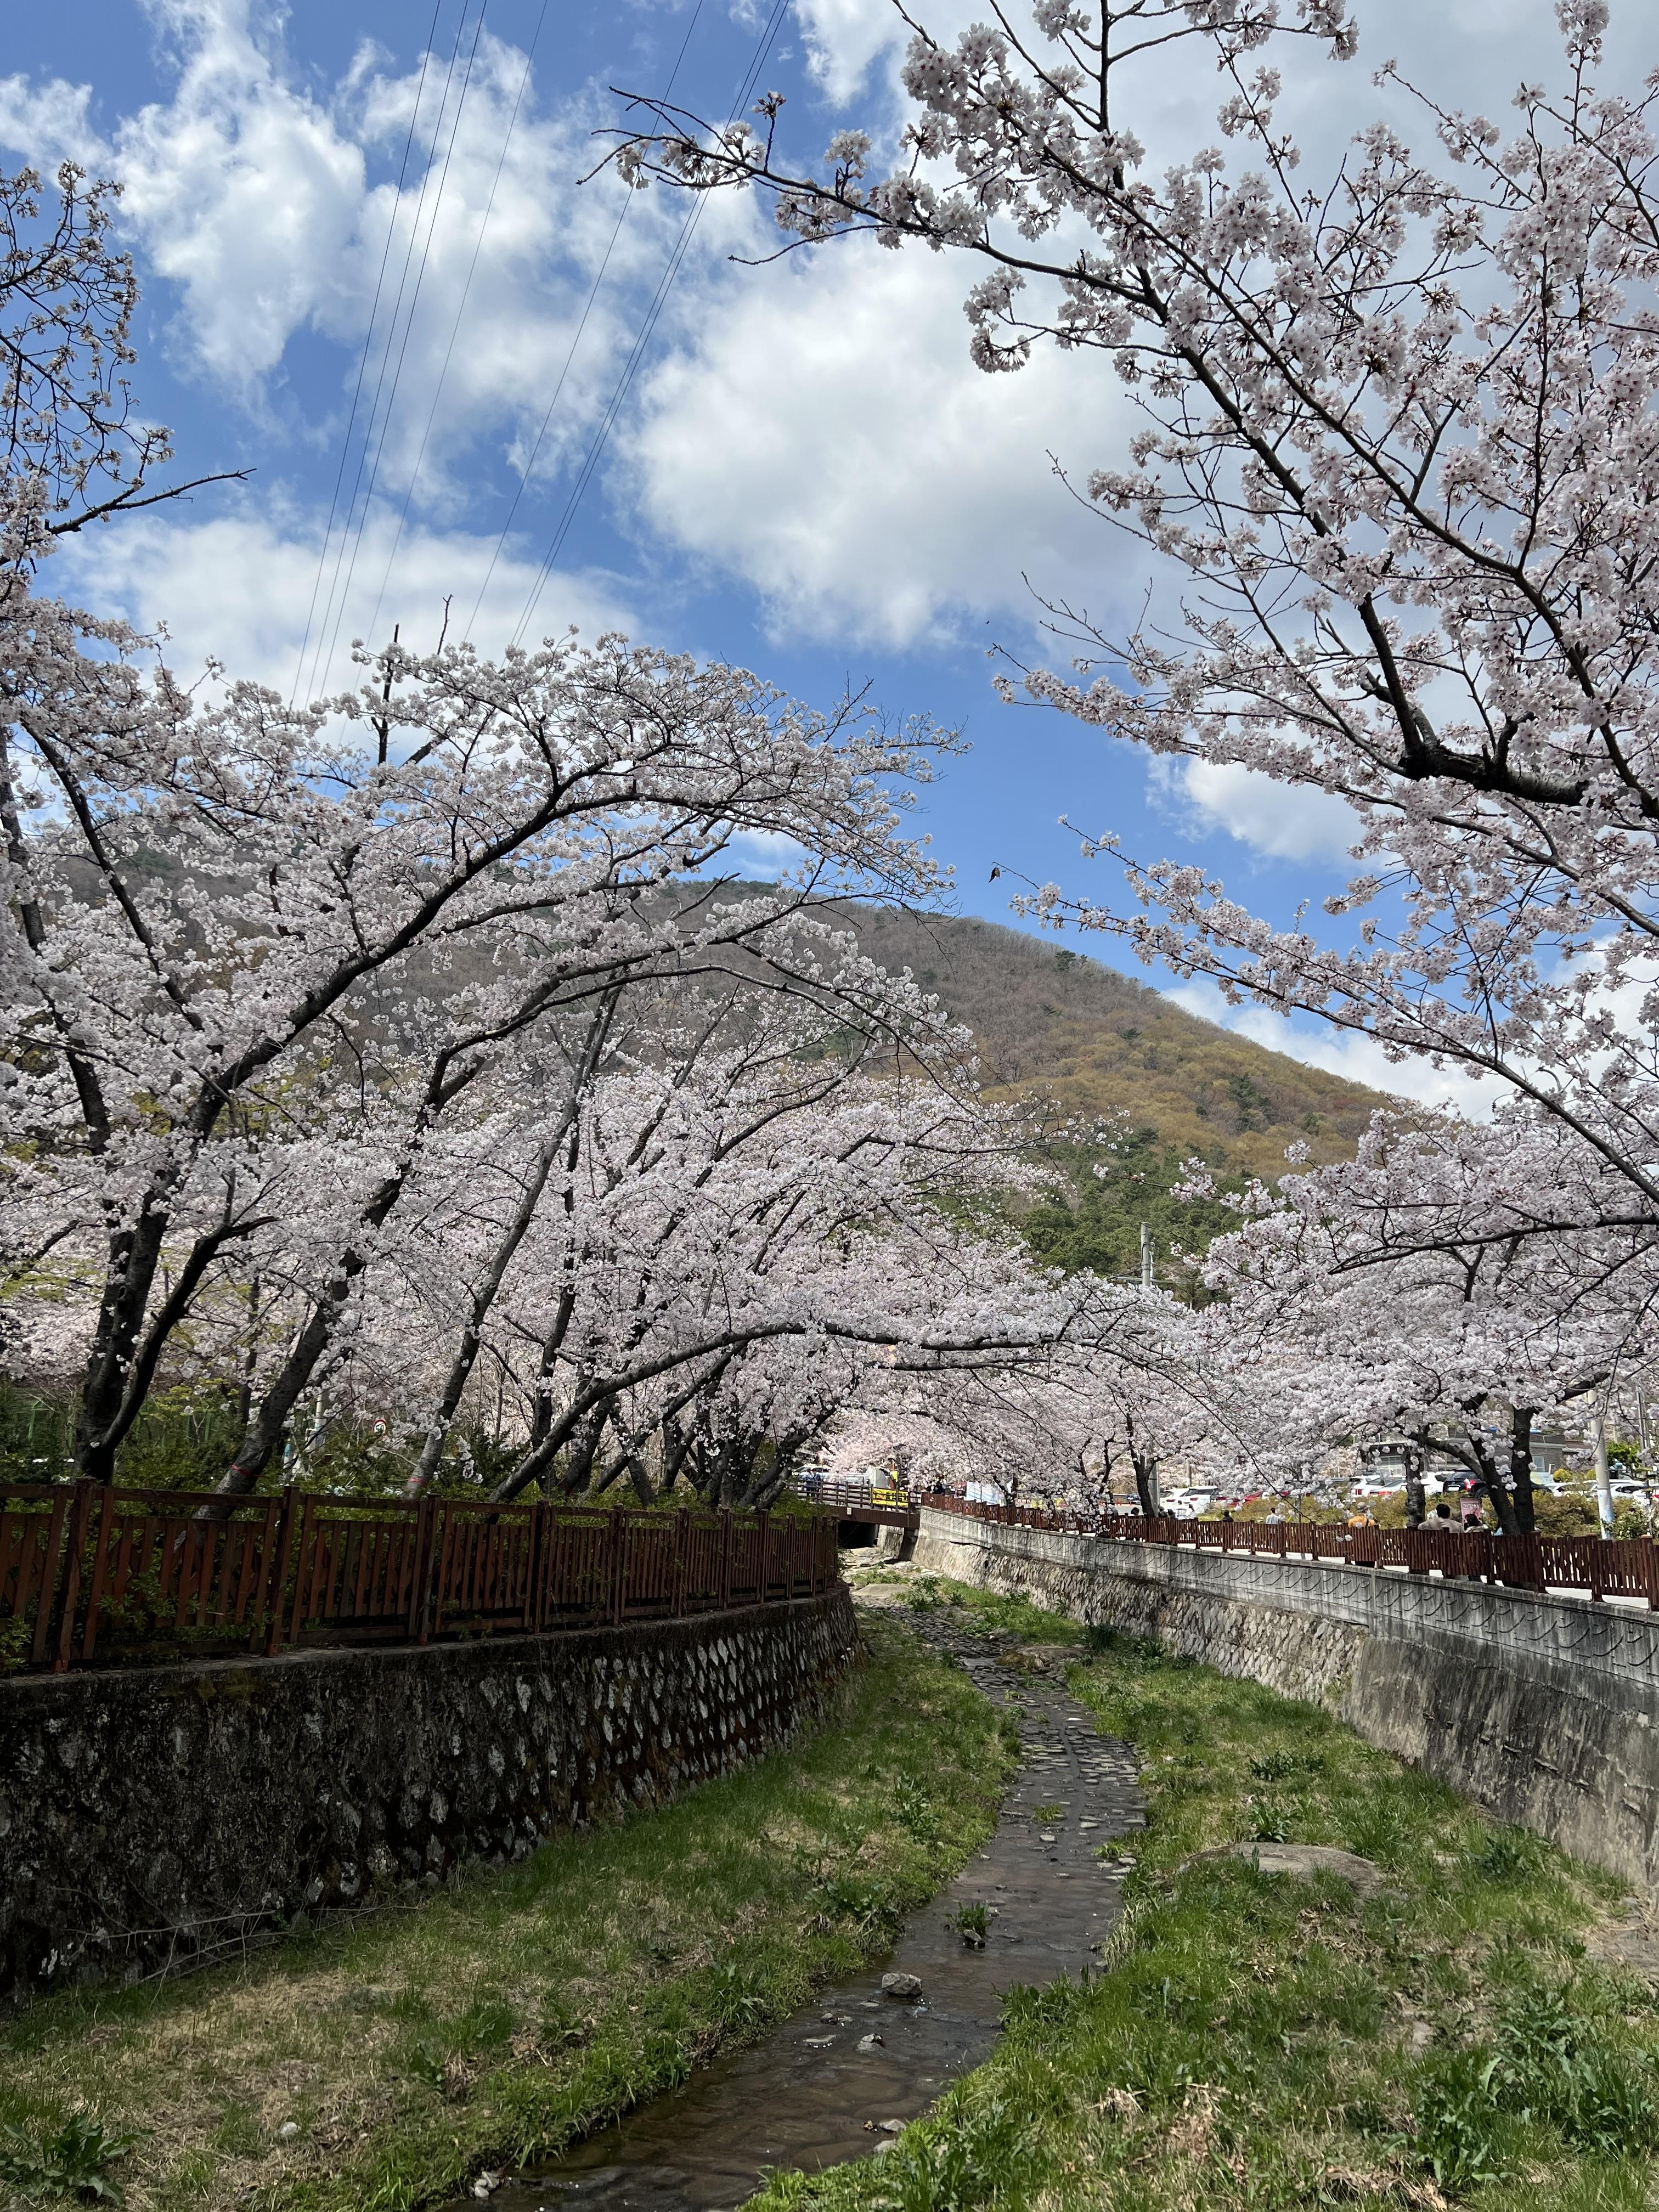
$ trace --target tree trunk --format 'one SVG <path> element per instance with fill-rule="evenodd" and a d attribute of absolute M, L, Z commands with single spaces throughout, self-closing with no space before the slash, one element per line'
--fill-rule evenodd
<path fill-rule="evenodd" d="M 1513 1410 L 1510 1451 L 1510 1486 L 1514 1499 L 1513 1517 L 1519 1534 L 1535 1534 L 1534 1494 L 1532 1479 L 1532 1430 L 1535 1409 L 1518 1407 Z"/>
<path fill-rule="evenodd" d="M 417 1462 L 406 1486 L 407 1495 L 419 1495 L 436 1473 L 452 1425 L 483 1344 L 483 1330 L 513 1261 L 533 1224 L 554 1166 L 569 1139 L 568 1173 L 574 1174 L 579 1146 L 578 1118 L 589 1081 L 597 1067 L 615 1015 L 619 992 L 607 992 L 592 1018 L 583 1049 L 574 1068 L 564 1108 L 557 1123 L 545 1132 L 533 1161 L 519 1205 L 506 1226 L 483 1279 L 475 1287 L 469 1302 L 467 1321 Z M 565 1194 L 567 1216 L 572 1208 L 568 1187 Z"/>
<path fill-rule="evenodd" d="M 1141 1514 L 1149 1520 L 1154 1517 L 1155 1509 L 1152 1477 L 1155 1462 L 1138 1451 L 1132 1451 L 1132 1462 Z"/>
<path fill-rule="evenodd" d="M 326 1350 L 356 1279 L 367 1263 L 363 1254 L 348 1253 L 339 1274 L 315 1302 L 289 1353 L 262 1400 L 253 1422 L 245 1435 L 232 1464 L 216 1487 L 218 1495 L 228 1500 L 250 1492 L 282 1444 L 295 1406 Z"/>

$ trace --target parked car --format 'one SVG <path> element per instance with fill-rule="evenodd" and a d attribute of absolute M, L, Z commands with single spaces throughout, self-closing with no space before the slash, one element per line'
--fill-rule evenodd
<path fill-rule="evenodd" d="M 1390 1470 L 1365 1475 L 1354 1485 L 1352 1495 L 1357 1498 L 1403 1495 L 1407 1486 L 1406 1476 Z M 1462 1486 L 1455 1479 L 1449 1480 L 1431 1472 L 1425 1472 L 1422 1478 L 1422 1487 L 1425 1496 L 1433 1497 L 1443 1492 L 1451 1492 Z"/>
<path fill-rule="evenodd" d="M 1179 1519 L 1196 1519 L 1210 1510 L 1214 1501 L 1214 1493 L 1211 1491 L 1194 1488 L 1183 1488 L 1169 1492 L 1163 1499 L 1164 1510 Z"/>

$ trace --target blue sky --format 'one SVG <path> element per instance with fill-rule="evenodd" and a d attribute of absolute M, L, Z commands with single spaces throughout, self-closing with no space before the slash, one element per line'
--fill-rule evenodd
<path fill-rule="evenodd" d="M 1115 830 L 1132 851 L 1196 858 L 1275 920 L 1340 880 L 1341 811 L 1235 780 L 1183 781 L 1048 713 L 995 702 L 986 651 L 1044 652 L 1034 591 L 1063 594 L 1109 618 L 1138 605 L 1147 580 L 1135 548 L 1083 513 L 1055 477 L 1050 454 L 1080 473 L 1111 456 L 1123 418 L 1099 364 L 1049 356 L 1018 377 L 984 378 L 969 365 L 959 297 L 974 272 L 927 255 L 843 245 L 753 270 L 731 258 L 766 242 L 761 209 L 732 200 L 707 205 L 637 356 L 688 210 L 672 196 L 580 180 L 619 108 L 609 88 L 673 89 L 702 112 L 721 112 L 755 62 L 808 149 L 850 121 L 890 129 L 901 111 L 889 0 L 796 0 L 772 24 L 772 0 L 63 0 L 9 20 L 0 143 L 41 165 L 66 155 L 126 180 L 122 222 L 143 284 L 136 386 L 146 411 L 173 424 L 184 471 L 250 467 L 251 482 L 106 532 L 70 556 L 76 595 L 168 626 L 184 665 L 208 655 L 283 689 L 343 682 L 354 631 L 435 638 L 446 595 L 484 647 L 574 622 L 744 664 L 811 702 L 829 705 L 850 684 L 896 718 L 921 713 L 964 729 L 973 748 L 926 795 L 920 823 L 956 871 L 960 908 L 1006 921 L 1007 878 L 1024 876 L 1085 892 L 1113 888 L 1057 822 Z M 1385 14 L 1387 51 L 1494 108 L 1529 63 L 1547 67 L 1553 19 L 1542 0 L 1396 0 Z M 1376 34 L 1346 72 L 1311 64 L 1286 100 L 1309 136 L 1331 148 L 1382 105 L 1370 72 L 1387 55 Z M 1365 1048 L 1256 1013 L 1234 1018 L 1282 1049 L 1402 1088 Z M 1172 150 L 1205 141 L 1212 84 L 1173 71 L 1142 129 Z M 972 20 L 971 0 L 945 0 L 929 21 Z"/>

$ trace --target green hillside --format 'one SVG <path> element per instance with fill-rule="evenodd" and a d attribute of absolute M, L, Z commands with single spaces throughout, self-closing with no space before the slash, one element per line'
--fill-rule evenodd
<path fill-rule="evenodd" d="M 1127 1138 L 1113 1147 L 1055 1146 L 1050 1155 L 1070 1186 L 1066 1194 L 1033 1206 L 1021 1225 L 1036 1255 L 1054 1265 L 1121 1274 L 1137 1270 L 1143 1222 L 1152 1236 L 1158 1281 L 1188 1296 L 1198 1294 L 1191 1271 L 1171 1256 L 1176 1251 L 1197 1252 L 1235 1217 L 1218 1203 L 1188 1204 L 1170 1195 L 1186 1159 L 1201 1156 L 1228 1188 L 1255 1175 L 1270 1181 L 1286 1171 L 1285 1148 L 1301 1140 L 1315 1163 L 1350 1157 L 1374 1109 L 1388 1102 L 1379 1094 L 1306 1066 L 1184 1012 L 1154 990 L 1068 949 L 986 921 L 878 909 L 842 908 L 866 952 L 890 970 L 906 967 L 975 1034 L 988 1096 L 994 1099 L 1037 1094 L 1083 1117 L 1124 1116 Z"/>
<path fill-rule="evenodd" d="M 1205 1157 L 1218 1171 L 1271 1176 L 1283 1172 L 1285 1148 L 1301 1139 L 1316 1162 L 1349 1156 L 1382 1096 L 1255 1044 L 1177 1007 L 1155 990 L 1070 950 L 983 920 L 866 908 L 854 917 L 864 950 L 890 969 L 906 966 L 974 1031 L 981 1047 L 988 1091 L 993 1097 L 1041 1090 L 1079 1115 L 1121 1111 L 1164 1147 Z"/>

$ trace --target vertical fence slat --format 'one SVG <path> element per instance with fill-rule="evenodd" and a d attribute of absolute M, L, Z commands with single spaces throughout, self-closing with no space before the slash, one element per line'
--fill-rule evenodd
<path fill-rule="evenodd" d="M 33 1663 L 39 1666 L 46 1657 L 53 1602 L 57 1591 L 63 1542 L 64 1522 L 70 1503 L 67 1491 L 53 1504 L 44 1552 L 40 1562 L 36 1626 L 32 1645 Z"/>
<path fill-rule="evenodd" d="M 110 1535 L 114 1516 L 116 1493 L 112 1486 L 105 1486 L 94 1540 L 94 1554 L 82 1648 L 82 1664 L 90 1664 L 94 1653 L 100 1611 L 106 1581 Z"/>

